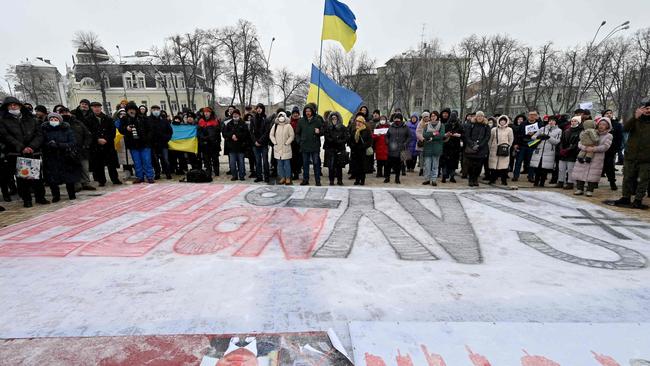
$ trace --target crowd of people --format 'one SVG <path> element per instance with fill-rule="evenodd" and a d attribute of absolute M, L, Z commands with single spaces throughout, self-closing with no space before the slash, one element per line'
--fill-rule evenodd
<path fill-rule="evenodd" d="M 134 177 L 133 184 L 152 183 L 160 179 L 174 179 L 173 175 L 190 176 L 191 172 L 200 172 L 210 180 L 220 174 L 220 155 L 227 156 L 231 181 L 246 181 L 248 161 L 249 178 L 257 182 L 290 185 L 301 178 L 300 185 L 310 185 L 312 177 L 316 186 L 322 186 L 322 167 L 326 168 L 330 185 L 344 185 L 344 168 L 354 185 L 366 185 L 366 176 L 375 174 L 386 183 L 400 184 L 402 175 L 419 174 L 423 185 L 437 186 L 449 182 L 455 183 L 458 175 L 472 187 L 478 187 L 482 176 L 484 184 L 506 184 L 518 181 L 522 174 L 537 187 L 552 186 L 559 189 L 573 190 L 575 195 L 592 196 L 603 175 L 608 178 L 611 190 L 616 190 L 616 163 L 624 164 L 623 195 L 613 204 L 642 208 L 650 177 L 650 101 L 637 109 L 634 116 L 623 124 L 616 119 L 610 109 L 592 118 L 590 110 L 577 109 L 573 115 L 540 116 L 536 110 L 512 119 L 506 115 L 489 116 L 480 111 L 468 114 L 461 121 L 457 112 L 448 108 L 438 111 L 425 110 L 406 119 L 399 108 L 386 115 L 362 106 L 350 121 L 344 121 L 340 113 L 327 111 L 320 115 L 315 104 L 307 104 L 301 111 L 297 106 L 288 111 L 280 109 L 268 116 L 264 105 L 249 106 L 242 111 L 230 105 L 220 119 L 211 107 L 202 108 L 198 112 L 186 111 L 171 117 L 158 106 L 147 107 L 123 100 L 113 115 L 105 115 L 101 103 L 82 100 L 73 111 L 59 104 L 50 112 L 43 106 L 34 107 L 8 96 L 0 107 L 0 184 L 4 201 L 10 201 L 16 193 L 23 201 L 25 207 L 32 207 L 32 194 L 37 204 L 50 204 L 45 195 L 45 185 L 49 186 L 53 202 L 61 201 L 60 186 L 65 185 L 69 200 L 74 200 L 79 190 L 96 190 L 90 178 L 101 187 L 107 185 L 106 171 L 112 184 L 122 185 L 118 169 L 122 168 Z M 175 125 L 196 125 L 199 151 L 190 153 L 168 149 Z M 42 161 L 39 177 L 17 178 L 16 169 L 24 159 Z M 124 149 L 117 150 L 115 138 L 122 138 Z"/>

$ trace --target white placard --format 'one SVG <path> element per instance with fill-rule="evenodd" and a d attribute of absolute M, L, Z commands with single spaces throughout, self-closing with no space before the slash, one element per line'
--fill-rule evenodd
<path fill-rule="evenodd" d="M 526 134 L 532 134 L 536 133 L 539 129 L 539 127 L 537 123 L 533 123 L 535 124 L 530 124 L 525 126 L 525 130 Z"/>

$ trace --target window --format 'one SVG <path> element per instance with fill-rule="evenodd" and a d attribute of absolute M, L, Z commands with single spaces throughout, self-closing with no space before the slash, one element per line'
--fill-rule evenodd
<path fill-rule="evenodd" d="M 421 97 L 417 97 L 416 99 L 415 97 L 415 107 L 422 107 L 422 104 L 423 102 Z"/>
<path fill-rule="evenodd" d="M 156 88 L 161 89 L 159 88 L 163 88 L 163 80 L 161 76 L 160 75 L 156 75 L 155 78 Z"/>
<path fill-rule="evenodd" d="M 107 109 L 109 112 L 110 113 L 112 107 L 110 102 L 107 101 L 106 104 Z"/>
<path fill-rule="evenodd" d="M 110 88 L 110 80 L 107 74 L 104 73 L 102 77 L 103 79 L 105 89 L 106 88 Z"/>
<path fill-rule="evenodd" d="M 175 83 L 176 87 L 179 88 L 185 88 L 185 82 L 182 75 L 174 75 Z"/>
<path fill-rule="evenodd" d="M 172 101 L 171 104 L 171 111 L 172 113 L 176 113 L 178 111 L 178 107 L 176 102 L 174 101 Z"/>
<path fill-rule="evenodd" d="M 127 89 L 131 89 L 134 88 L 133 77 L 131 73 L 129 72 L 128 72 L 124 74 L 124 84 Z"/>
<path fill-rule="evenodd" d="M 140 73 L 137 77 L 137 88 L 141 88 L 142 89 L 146 88 L 146 85 L 145 76 L 141 74 Z"/>
<path fill-rule="evenodd" d="M 187 104 L 183 103 L 182 102 L 181 108 L 182 106 L 182 110 L 188 109 L 187 108 Z"/>
<path fill-rule="evenodd" d="M 166 101 L 160 101 L 160 104 L 161 110 L 165 110 L 166 112 L 167 108 Z"/>

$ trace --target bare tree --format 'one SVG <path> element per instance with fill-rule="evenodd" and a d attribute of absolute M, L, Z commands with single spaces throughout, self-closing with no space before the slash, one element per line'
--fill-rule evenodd
<path fill-rule="evenodd" d="M 458 81 L 457 85 L 459 97 L 461 102 L 460 111 L 460 115 L 464 116 L 465 112 L 468 89 L 470 82 L 470 78 L 472 71 L 476 41 L 476 37 L 472 36 L 463 40 L 463 41 L 451 50 L 453 69 Z"/>
<path fill-rule="evenodd" d="M 56 103 L 60 102 L 60 98 L 57 98 L 58 94 L 58 80 L 47 73 L 41 72 L 32 64 L 28 61 L 21 64 L 9 66 L 6 73 L 7 79 L 15 85 L 15 90 L 22 95 L 22 99 L 36 104 L 41 104 Z"/>
<path fill-rule="evenodd" d="M 539 109 L 538 103 L 543 93 L 544 82 L 547 75 L 549 58 L 553 57 L 554 53 L 552 49 L 552 43 L 548 42 L 535 51 L 530 47 L 523 47 L 521 50 L 523 61 L 523 75 L 521 79 L 521 88 L 523 101 L 528 110 Z"/>
<path fill-rule="evenodd" d="M 195 29 L 192 33 L 186 33 L 182 35 L 175 35 L 168 38 L 169 45 L 171 49 L 173 57 L 175 63 L 181 66 L 181 70 L 184 80 L 186 95 L 189 109 L 195 109 L 195 96 L 197 87 L 199 87 L 199 77 L 203 47 L 206 38 L 205 32 L 199 29 Z"/>
<path fill-rule="evenodd" d="M 222 78 L 225 71 L 225 63 L 222 51 L 222 46 L 219 40 L 219 29 L 212 29 L 206 32 L 206 44 L 203 50 L 202 63 L 206 86 L 211 95 L 210 100 L 210 104 L 214 107 L 216 103 L 216 92 L 218 81 Z"/>
<path fill-rule="evenodd" d="M 304 103 L 308 94 L 309 84 L 307 75 L 300 75 L 292 73 L 285 67 L 275 72 L 276 74 L 274 84 L 282 94 L 283 100 L 283 108 L 286 109 L 288 104 L 297 104 Z"/>
<path fill-rule="evenodd" d="M 79 31 L 76 32 L 72 41 L 74 47 L 83 51 L 89 54 L 92 68 L 93 79 L 99 83 L 103 106 L 105 114 L 110 114 L 111 112 L 108 107 L 106 92 L 106 82 L 105 84 L 106 75 L 100 66 L 102 56 L 107 54 L 101 43 L 97 34 L 91 31 Z"/>
<path fill-rule="evenodd" d="M 154 73 L 163 88 L 170 108 L 170 112 L 174 113 L 173 106 L 169 92 L 170 87 L 174 93 L 175 101 L 177 108 L 180 106 L 177 84 L 171 72 L 174 58 L 172 50 L 169 45 L 164 45 L 162 48 L 152 47 L 151 51 L 158 64 L 170 71 L 169 73 L 162 71 L 159 67 L 154 68 Z"/>

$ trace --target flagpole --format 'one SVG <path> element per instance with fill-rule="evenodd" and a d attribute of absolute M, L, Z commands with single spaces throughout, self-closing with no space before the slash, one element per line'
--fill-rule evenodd
<path fill-rule="evenodd" d="M 320 106 L 320 100 L 321 82 L 322 66 L 323 44 L 323 38 L 322 34 L 324 25 L 324 21 L 326 2 L 327 0 L 324 1 L 323 20 L 322 19 L 321 38 L 320 51 L 319 60 L 319 69 L 318 82 L 317 103 L 317 110 Z"/>

